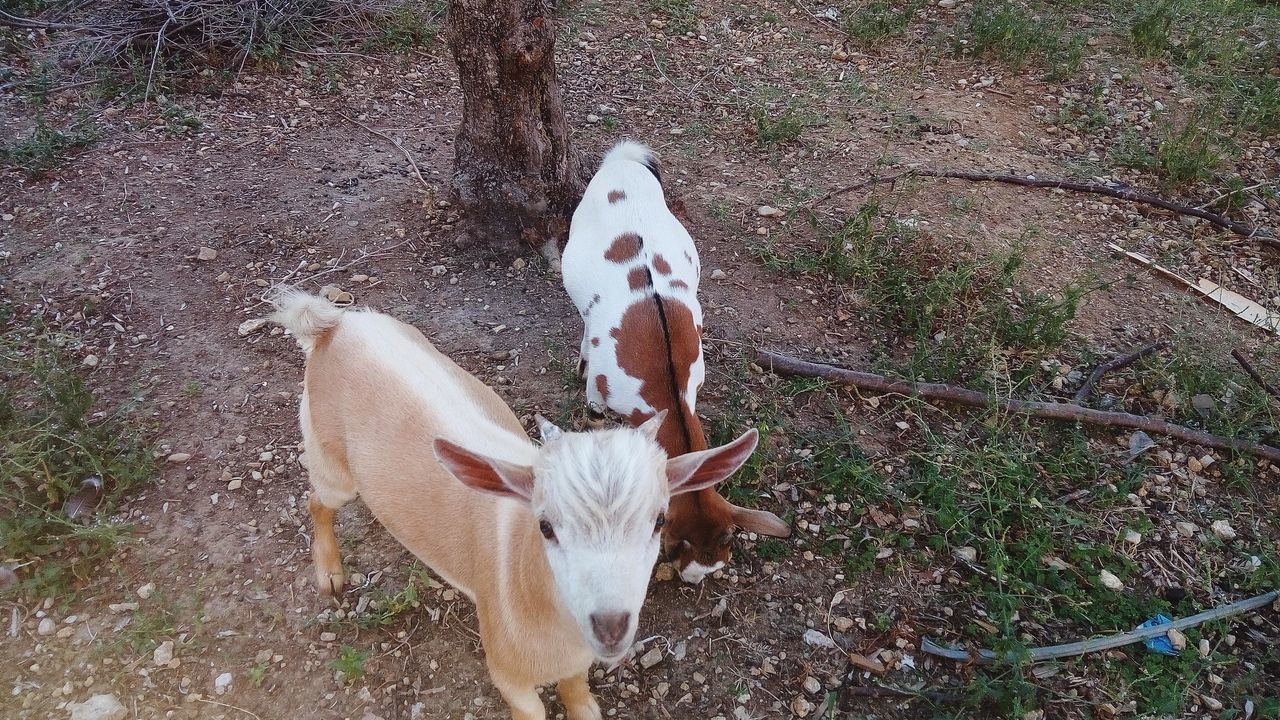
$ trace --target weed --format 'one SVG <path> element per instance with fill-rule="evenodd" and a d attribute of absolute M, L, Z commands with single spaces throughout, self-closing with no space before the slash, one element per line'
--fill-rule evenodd
<path fill-rule="evenodd" d="M 365 671 L 365 663 L 369 657 L 369 653 L 344 644 L 341 648 L 339 656 L 330 662 L 330 668 L 341 674 L 343 682 L 350 683 L 363 679 Z"/>
<path fill-rule="evenodd" d="M 257 663 L 247 670 L 247 676 L 251 684 L 255 687 L 260 687 L 265 680 L 269 666 L 266 662 L 261 663 Z"/>
<path fill-rule="evenodd" d="M 1130 38 L 1137 54 L 1141 57 L 1163 57 L 1171 45 L 1171 33 L 1174 22 L 1174 3 L 1169 0 L 1159 0 L 1155 2 L 1141 3 L 1137 6 L 1129 28 Z"/>
<path fill-rule="evenodd" d="M 408 571 L 408 580 L 402 588 L 392 591 L 380 586 L 375 586 L 369 593 L 369 601 L 365 613 L 349 613 L 344 621 L 336 621 L 330 624 L 350 624 L 360 629 L 368 629 L 390 625 L 395 622 L 404 614 L 417 609 L 421 606 L 423 593 L 426 589 L 442 587 L 440 583 L 430 576 L 429 571 L 420 564 L 414 563 Z"/>
<path fill-rule="evenodd" d="M 757 143 L 762 147 L 767 147 L 796 140 L 803 131 L 805 124 L 799 112 L 790 106 L 779 112 L 757 111 L 754 116 Z"/>
<path fill-rule="evenodd" d="M 197 380 L 189 380 L 184 383 L 182 390 L 184 395 L 188 397 L 196 397 L 204 393 L 204 384 Z"/>
<path fill-rule="evenodd" d="M 954 51 L 956 55 L 974 57 L 990 56 L 1014 69 L 1019 69 L 1038 61 L 1046 70 L 1046 80 L 1061 81 L 1075 74 L 1082 60 L 1088 37 L 1083 34 L 1071 31 L 1063 18 L 1036 16 L 1014 3 L 997 0 L 985 0 L 975 4 L 966 19 L 958 26 Z"/>
<path fill-rule="evenodd" d="M 98 517 L 109 515 L 129 488 L 149 480 L 155 466 L 143 433 L 119 415 L 106 414 L 99 418 L 90 415 L 95 400 L 65 349 L 52 337 L 11 334 L 0 345 L 3 366 L 0 373 L 0 491 L 0 549 L 4 557 L 20 559 L 29 566 L 21 587 L 35 596 L 72 595 L 68 583 L 73 577 L 84 579 L 124 538 L 120 526 L 98 521 L 87 525 L 67 518 L 62 507 L 89 475 L 101 478 L 105 488 Z"/>
<path fill-rule="evenodd" d="M 667 17 L 672 30 L 681 33 L 692 32 L 697 29 L 698 9 L 692 0 L 650 0 L 650 7 L 653 12 Z"/>
<path fill-rule="evenodd" d="M 165 122 L 165 131 L 171 138 L 196 132 L 202 128 L 203 124 L 199 117 L 183 106 L 175 103 L 168 103 L 163 106 L 162 117 Z"/>
<path fill-rule="evenodd" d="M 440 3 L 433 2 L 420 5 L 413 3 L 406 3 L 398 6 L 380 18 L 376 25 L 376 34 L 362 42 L 365 51 L 386 50 L 403 53 L 417 48 L 428 47 L 434 43 L 439 31 L 437 20 L 443 13 L 444 9 Z"/>
<path fill-rule="evenodd" d="M 92 144 L 97 135 L 96 130 L 84 122 L 77 123 L 66 131 L 56 129 L 47 124 L 43 117 L 38 117 L 35 128 L 30 135 L 0 149 L 0 159 L 24 170 L 30 174 L 38 174 L 53 169 L 72 151 L 85 148 Z"/>
<path fill-rule="evenodd" d="M 844 30 L 855 44 L 866 47 L 874 45 L 890 37 L 899 35 L 907 29 L 917 13 L 925 4 L 922 0 L 908 0 L 904 2 L 894 2 L 890 0 L 873 0 L 868 4 L 860 7 L 844 20 Z"/>
<path fill-rule="evenodd" d="M 785 542 L 771 538 L 764 538 L 756 544 L 755 548 L 757 556 L 766 561 L 775 562 L 790 557 L 793 553 L 791 545 Z"/>

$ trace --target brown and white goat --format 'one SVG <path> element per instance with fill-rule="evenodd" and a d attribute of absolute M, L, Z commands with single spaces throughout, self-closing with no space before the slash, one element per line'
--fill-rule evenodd
<path fill-rule="evenodd" d="M 580 368 L 586 380 L 588 405 L 595 413 L 610 409 L 637 426 L 667 410 L 657 438 L 670 457 L 707 449 L 707 442 L 695 410 L 697 395 L 704 380 L 702 311 L 698 301 L 699 257 L 691 236 L 667 207 L 655 158 L 646 146 L 623 140 L 607 154 L 576 209 L 562 260 L 564 284 L 584 320 Z M 786 537 L 791 529 L 773 513 L 733 506 L 710 487 L 673 499 L 665 540 L 683 581 L 696 583 L 728 563 L 735 526 L 766 535 Z"/>
<path fill-rule="evenodd" d="M 539 417 L 543 444 L 535 447 L 512 412 L 492 390 L 452 362 L 412 327 L 377 312 L 345 312 L 324 299 L 293 290 L 278 296 L 274 319 L 291 331 L 307 355 L 300 419 L 312 492 L 309 507 L 315 527 L 312 549 L 317 582 L 322 593 L 338 593 L 345 583 L 333 523 L 336 510 L 358 495 L 393 536 L 432 569 L 475 602 L 489 674 L 517 720 L 543 720 L 546 714 L 535 687 L 555 680 L 570 720 L 599 720 L 602 714 L 587 685 L 586 673 L 594 659 L 613 664 L 626 655 L 632 643 L 671 495 L 697 491 L 730 476 L 749 457 L 757 442 L 754 429 L 721 448 L 669 459 L 655 440 L 662 416 L 640 427 L 567 434 Z"/>

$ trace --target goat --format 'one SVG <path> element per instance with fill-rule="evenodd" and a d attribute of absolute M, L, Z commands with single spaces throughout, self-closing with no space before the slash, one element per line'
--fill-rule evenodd
<path fill-rule="evenodd" d="M 333 524 L 336 510 L 358 495 L 395 539 L 475 603 L 489 674 L 517 720 L 543 720 L 546 714 L 535 687 L 555 680 L 570 720 L 601 720 L 600 710 L 588 687 L 586 674 L 593 660 L 616 664 L 630 650 L 671 495 L 699 491 L 731 475 L 748 459 L 758 440 L 754 429 L 723 447 L 669 459 L 655 439 L 664 417 L 660 414 L 641 426 L 570 434 L 539 417 L 542 446 L 532 444 L 518 419 L 495 392 L 443 355 L 417 329 L 377 312 L 346 312 L 319 297 L 288 289 L 276 298 L 274 319 L 291 332 L 307 355 L 300 412 L 305 461 L 312 489 L 308 507 L 314 523 L 312 550 L 316 580 L 322 594 L 340 593 L 345 580 Z"/>
<path fill-rule="evenodd" d="M 586 380 L 588 408 L 597 416 L 608 408 L 636 427 L 667 411 L 656 437 L 670 457 L 706 450 L 706 437 L 694 409 L 705 375 L 702 347 L 702 311 L 697 297 L 700 269 L 698 253 L 690 235 L 666 205 L 657 160 L 645 145 L 623 140 L 606 155 L 574 213 L 561 263 L 564 283 L 584 322 L 578 370 Z M 734 506 L 710 488 L 673 498 L 664 544 L 685 582 L 697 583 L 729 562 L 734 526 L 769 536 L 786 537 L 791 529 L 773 513 Z"/>

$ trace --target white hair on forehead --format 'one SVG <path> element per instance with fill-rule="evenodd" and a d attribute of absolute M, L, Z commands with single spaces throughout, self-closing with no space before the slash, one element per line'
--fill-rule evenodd
<path fill-rule="evenodd" d="M 649 516 L 654 508 L 665 506 L 669 497 L 664 471 L 666 455 L 659 445 L 642 432 L 626 428 L 588 433 L 566 433 L 559 439 L 548 445 L 539 464 L 535 503 L 555 512 L 561 522 L 570 520 L 590 538 L 605 539 L 614 534 L 623 535 L 637 522 L 649 525 L 655 519 Z"/>

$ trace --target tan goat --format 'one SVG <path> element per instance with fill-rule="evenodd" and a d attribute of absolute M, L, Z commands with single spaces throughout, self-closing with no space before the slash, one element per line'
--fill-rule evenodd
<path fill-rule="evenodd" d="M 344 312 L 323 299 L 293 289 L 278 296 L 274 319 L 291 331 L 307 355 L 301 422 L 312 493 L 309 506 L 315 526 L 312 552 L 321 593 L 341 592 L 345 581 L 332 521 L 337 509 L 358 495 L 397 540 L 475 603 L 490 676 L 518 720 L 542 720 L 546 714 L 535 687 L 555 681 L 570 720 L 599 720 L 602 714 L 586 683 L 591 662 L 618 663 L 632 644 L 671 495 L 708 488 L 736 471 L 756 447 L 755 430 L 720 448 L 668 459 L 655 439 L 662 415 L 638 428 L 566 434 L 539 417 L 543 446 L 531 443 L 517 418 L 494 392 L 443 355 L 417 330 L 379 312 Z"/>

